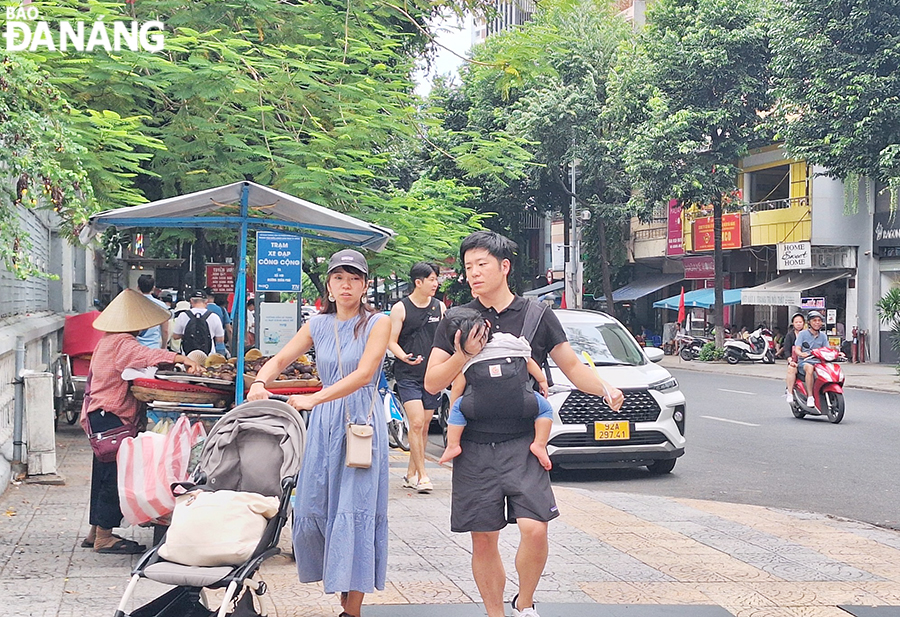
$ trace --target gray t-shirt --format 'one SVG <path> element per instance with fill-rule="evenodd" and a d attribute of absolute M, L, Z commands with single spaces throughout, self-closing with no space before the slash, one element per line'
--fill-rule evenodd
<path fill-rule="evenodd" d="M 799 347 L 801 352 L 807 353 L 814 349 L 826 347 L 828 343 L 828 338 L 823 332 L 819 331 L 818 336 L 814 336 L 811 330 L 805 329 L 797 335 L 794 346 Z M 801 358 L 801 360 L 816 362 L 816 358 Z"/>

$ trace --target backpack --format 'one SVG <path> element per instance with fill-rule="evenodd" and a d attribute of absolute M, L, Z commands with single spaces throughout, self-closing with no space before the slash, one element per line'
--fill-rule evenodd
<path fill-rule="evenodd" d="M 191 352 L 198 349 L 208 354 L 212 352 L 212 339 L 210 329 L 207 321 L 211 313 L 209 309 L 201 315 L 198 315 L 192 311 L 186 311 L 189 319 L 182 336 L 182 354 L 186 355 Z"/>

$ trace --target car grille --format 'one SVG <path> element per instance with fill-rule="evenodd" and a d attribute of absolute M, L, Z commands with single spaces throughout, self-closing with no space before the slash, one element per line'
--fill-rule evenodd
<path fill-rule="evenodd" d="M 559 435 L 550 440 L 548 445 L 562 448 L 571 447 L 596 447 L 630 445 L 652 445 L 664 443 L 668 441 L 665 435 L 658 431 L 641 431 L 637 432 L 632 430 L 629 440 L 610 440 L 598 441 L 593 438 L 593 432 L 579 433 L 569 433 Z"/>
<path fill-rule="evenodd" d="M 601 397 L 574 390 L 568 396 L 559 411 L 559 415 L 563 424 L 580 424 L 591 425 L 597 421 L 617 421 L 628 420 L 632 422 L 649 422 L 656 421 L 661 411 L 660 407 L 648 390 L 623 391 L 624 397 L 624 402 L 620 412 L 614 412 Z"/>

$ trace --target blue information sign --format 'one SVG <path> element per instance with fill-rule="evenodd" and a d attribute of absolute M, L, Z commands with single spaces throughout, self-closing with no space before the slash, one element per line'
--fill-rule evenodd
<path fill-rule="evenodd" d="M 262 292 L 274 291 L 285 292 L 299 292 L 301 283 L 301 263 L 302 237 L 291 234 L 263 231 L 257 231 L 256 277 L 256 290 Z"/>

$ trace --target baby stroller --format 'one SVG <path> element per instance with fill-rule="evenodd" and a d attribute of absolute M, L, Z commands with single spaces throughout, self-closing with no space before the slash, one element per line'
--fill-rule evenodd
<path fill-rule="evenodd" d="M 224 415 L 215 424 L 206 438 L 197 468 L 192 475 L 190 483 L 181 483 L 186 488 L 201 487 L 206 490 L 228 490 L 250 492 L 279 498 L 278 512 L 267 524 L 263 535 L 250 558 L 239 565 L 210 567 L 188 566 L 166 561 L 159 554 L 160 543 L 142 556 L 133 571 L 131 579 L 115 613 L 115 617 L 124 617 L 135 588 L 141 578 L 176 586 L 161 596 L 130 613 L 130 617 L 242 617 L 265 616 L 268 612 L 265 582 L 254 578 L 265 559 L 280 554 L 278 539 L 287 518 L 305 446 L 306 430 L 299 414 L 286 403 L 274 400 L 262 400 L 242 404 Z M 219 610 L 209 610 L 204 589 L 227 589 Z M 256 612 L 253 601 L 255 595 L 261 610 Z"/>

